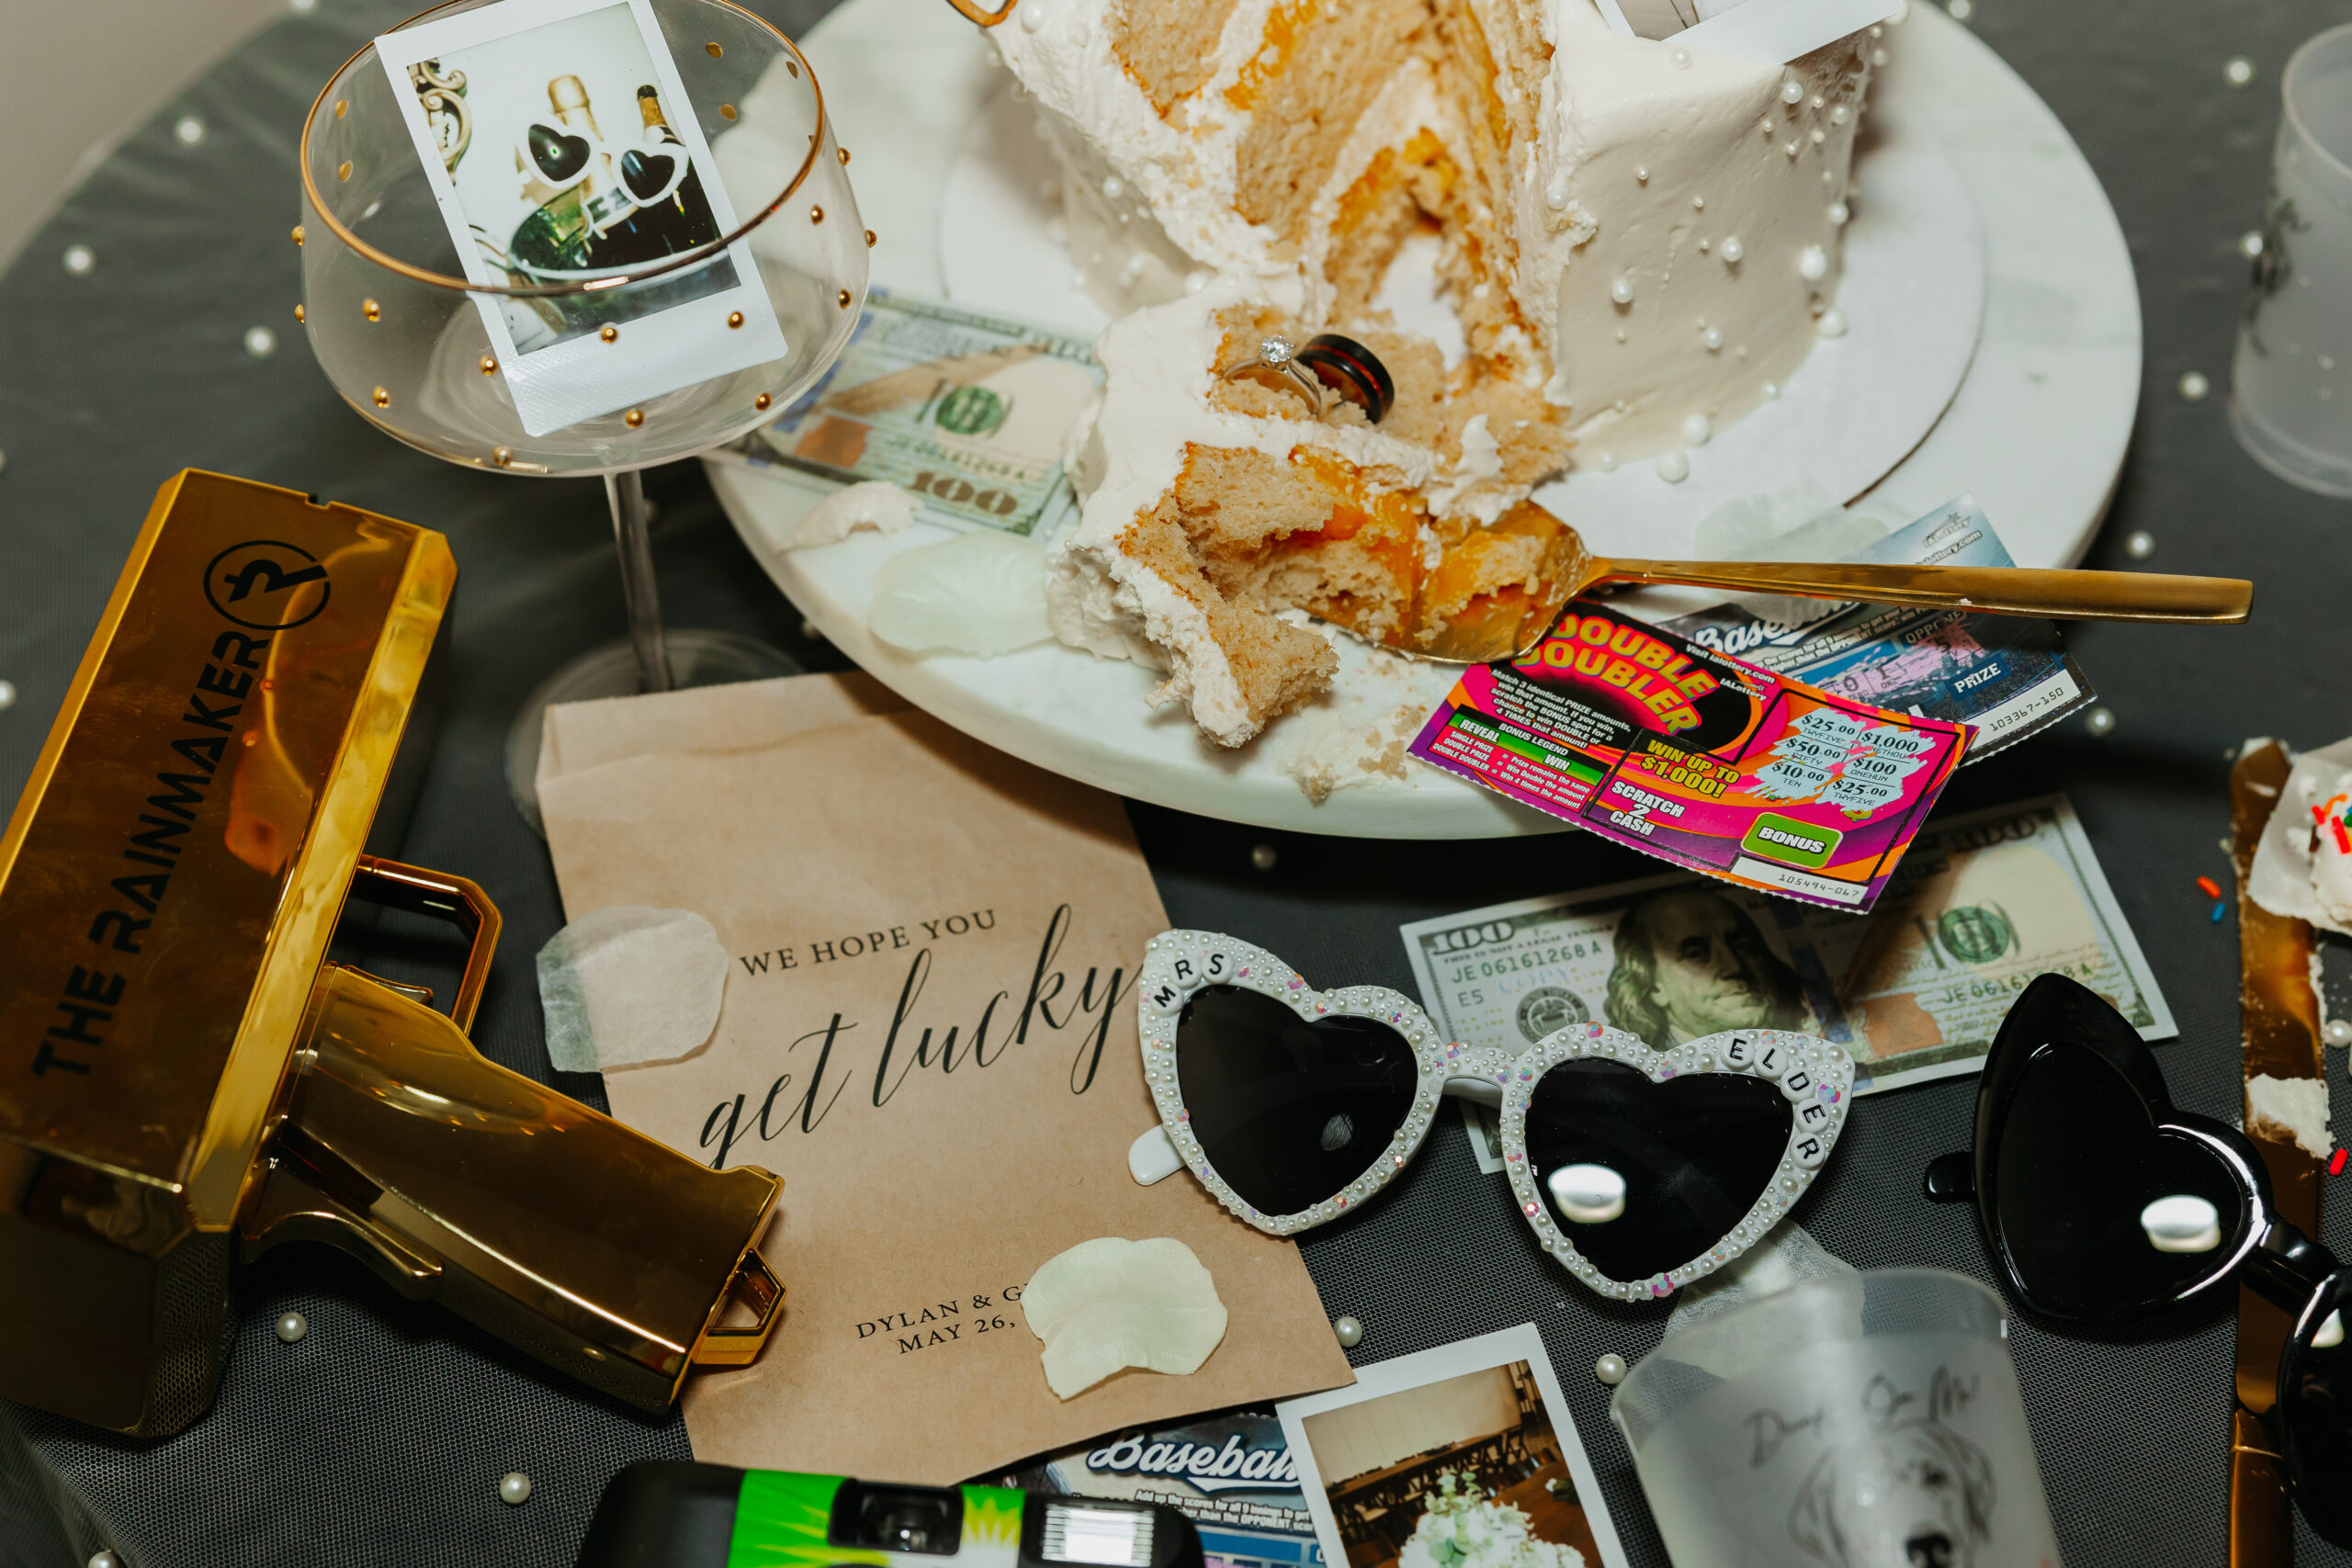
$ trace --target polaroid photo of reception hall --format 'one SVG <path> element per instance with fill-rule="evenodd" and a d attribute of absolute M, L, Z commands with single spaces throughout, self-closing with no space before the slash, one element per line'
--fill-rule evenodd
<path fill-rule="evenodd" d="M 378 48 L 468 279 L 479 285 L 529 286 L 607 283 L 607 287 L 544 296 L 473 296 L 525 430 L 535 436 L 666 393 L 784 356 L 786 344 L 746 239 L 648 283 L 617 283 L 732 233 L 740 220 L 648 0 L 508 0 L 378 38 Z M 744 192 L 756 204 L 774 193 Z"/>
<path fill-rule="evenodd" d="M 1625 1568 L 1626 1560 L 1536 1327 L 1527 1325 L 1358 1369 L 1351 1387 L 1282 1404 L 1277 1410 L 1328 1568 Z"/>

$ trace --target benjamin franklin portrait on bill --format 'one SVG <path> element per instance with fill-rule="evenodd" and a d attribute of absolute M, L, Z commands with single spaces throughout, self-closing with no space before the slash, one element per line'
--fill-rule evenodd
<path fill-rule="evenodd" d="M 1627 908 L 1614 933 L 1614 963 L 1606 984 L 1605 1021 L 1661 1051 L 1707 1034 L 1737 1028 L 1804 1029 L 1809 1017 L 1797 972 L 1770 950 L 1750 916 L 1724 896 L 1709 888 L 1682 886 L 1659 890 L 1639 898 Z"/>

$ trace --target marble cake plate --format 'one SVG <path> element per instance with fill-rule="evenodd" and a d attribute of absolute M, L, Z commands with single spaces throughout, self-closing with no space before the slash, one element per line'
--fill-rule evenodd
<path fill-rule="evenodd" d="M 1848 260 L 1854 333 L 1821 346 L 1779 403 L 1729 428 L 1694 456 L 1690 480 L 1668 487 L 1644 463 L 1569 479 L 1544 496 L 1605 552 L 1668 555 L 1721 501 L 1811 476 L 1826 489 L 1915 516 L 1965 491 L 1974 493 L 2022 565 L 2064 565 L 2080 559 L 2113 491 L 2135 412 L 2142 359 L 2137 288 L 2120 229 L 2094 175 L 2055 117 L 1989 49 L 1936 7 L 1914 5 L 1872 110 L 1894 125 L 1880 147 L 1909 161 L 1859 166 L 1858 252 Z M 1238 753 L 1205 742 L 1182 711 L 1148 706 L 1154 673 L 1049 643 L 999 659 L 911 658 L 873 639 L 865 624 L 874 570 L 891 555 L 942 536 L 922 523 L 888 539 L 865 535 L 820 550 L 777 552 L 767 544 L 807 503 L 798 491 L 737 466 L 709 464 L 711 479 L 741 536 L 779 587 L 826 637 L 910 701 L 981 739 L 1052 770 L 1139 799 L 1267 828 L 1352 836 L 1450 840 L 1559 830 L 1566 825 L 1416 763 L 1403 780 L 1376 776 L 1313 803 L 1284 766 L 1334 745 L 1344 728 L 1404 703 L 1431 709 L 1452 683 L 1446 671 L 1373 655 L 1344 638 L 1335 705 L 1286 717 Z M 1087 331 L 1102 318 L 1071 287 L 1069 259 L 1028 270 L 1017 299 L 986 298 L 1004 231 L 969 221 L 971 176 L 1003 164 L 984 141 L 1006 78 L 971 28 L 936 0 L 849 0 L 805 41 L 851 164 L 864 221 L 877 231 L 874 281 L 933 297 L 963 297 Z M 1954 172 L 1968 201 L 1939 206 L 1976 217 L 1982 243 L 1981 327 L 1955 355 L 1950 343 L 1970 318 L 1967 268 L 1950 269 L 1937 300 L 1882 327 L 1943 348 L 1942 370 L 1874 387 L 1838 376 L 1871 339 L 1870 296 L 1901 296 L 1902 280 L 1872 266 L 1865 212 L 1896 206 Z M 1815 409 L 1805 427 L 1871 423 L 1875 450 L 1771 440 L 1767 420 L 1792 407 Z"/>

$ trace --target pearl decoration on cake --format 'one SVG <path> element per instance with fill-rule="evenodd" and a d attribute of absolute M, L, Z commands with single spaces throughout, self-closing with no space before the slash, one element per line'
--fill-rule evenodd
<path fill-rule="evenodd" d="M 1830 267 L 1825 249 L 1819 245 L 1809 245 L 1800 254 L 1797 269 L 1801 277 L 1809 282 L 1818 282 L 1826 277 Z"/>
<path fill-rule="evenodd" d="M 2085 727 L 2087 732 L 2096 738 L 2102 738 L 2111 733 L 2116 727 L 2117 719 L 2111 709 L 2103 705 L 2093 708 L 2086 716 Z"/>
<path fill-rule="evenodd" d="M 1125 184 L 1115 175 L 1108 175 L 1102 181 L 1101 186 L 1102 195 L 1107 200 L 1116 200 L 1125 193 Z"/>
<path fill-rule="evenodd" d="M 274 1325 L 274 1333 L 283 1343 L 293 1344 L 304 1337 L 308 1330 L 307 1319 L 300 1312 L 289 1311 L 279 1315 Z"/>
<path fill-rule="evenodd" d="M 1694 194 L 1691 198 L 1691 204 L 1694 210 L 1703 211 L 1705 207 L 1705 198 L 1702 195 Z"/>
<path fill-rule="evenodd" d="M 1637 184 L 1646 184 L 1650 176 L 1646 166 L 1638 166 L 1634 172 Z"/>
<path fill-rule="evenodd" d="M 1354 1316 L 1343 1315 L 1333 1322 L 1333 1330 L 1338 1343 L 1344 1348 L 1353 1348 L 1363 1340 L 1364 1331 L 1363 1326 Z"/>
<path fill-rule="evenodd" d="M 1659 478 L 1669 484 L 1679 484 L 1688 479 L 1690 469 L 1687 454 L 1678 448 L 1662 454 L 1656 459 L 1656 470 Z"/>
<path fill-rule="evenodd" d="M 1784 83 L 1780 93 L 1781 99 L 1783 103 L 1793 106 L 1801 102 L 1804 96 L 1804 91 L 1801 85 L 1792 79 Z"/>
<path fill-rule="evenodd" d="M 1847 105 L 1839 104 L 1831 108 L 1830 113 L 1831 124 L 1838 126 L 1843 126 L 1849 122 L 1852 113 Z"/>
<path fill-rule="evenodd" d="M 1839 200 L 1832 203 L 1828 209 L 1826 216 L 1833 226 L 1842 227 L 1850 220 L 1850 209 L 1846 202 Z"/>
<path fill-rule="evenodd" d="M 2352 1046 L 2352 1022 L 2340 1019 L 2327 1021 L 2322 1032 L 2327 1044 L 2339 1047 Z"/>
<path fill-rule="evenodd" d="M 1674 69 L 1686 70 L 1690 67 L 1692 58 L 1689 50 L 1685 48 L 1675 48 L 1669 55 L 1669 62 Z"/>
<path fill-rule="evenodd" d="M 1596 1379 L 1603 1384 L 1613 1386 L 1622 1382 L 1627 1374 L 1628 1369 L 1623 1357 L 1613 1353 L 1606 1353 L 1598 1358 L 1594 1368 Z"/>
<path fill-rule="evenodd" d="M 1038 0 L 1027 0 L 1019 7 L 1021 23 L 1024 30 L 1033 33 L 1039 31 L 1049 23 L 1052 17 L 1051 8 Z"/>
<path fill-rule="evenodd" d="M 1745 252 L 1743 242 L 1736 235 L 1725 240 L 1718 250 L 1721 259 L 1727 265 L 1736 265 L 1744 259 Z"/>
<path fill-rule="evenodd" d="M 1713 432 L 1711 420 L 1703 413 L 1694 412 L 1685 417 L 1680 423 L 1679 433 L 1686 446 L 1703 446 L 1711 439 Z"/>
<path fill-rule="evenodd" d="M 533 1482 L 527 1473 L 517 1471 L 510 1472 L 502 1478 L 497 1487 L 501 1501 L 510 1506 L 518 1506 L 527 1501 L 532 1493 Z"/>
<path fill-rule="evenodd" d="M 1710 352 L 1720 350 L 1724 343 L 1724 335 L 1719 328 L 1709 327 L 1702 334 L 1702 341 Z"/>
<path fill-rule="evenodd" d="M 1815 128 L 1809 133 L 1809 140 L 1812 144 L 1817 146 L 1824 144 L 1826 139 L 1826 133 L 1819 128 Z"/>
<path fill-rule="evenodd" d="M 1767 380 L 1760 389 L 1762 397 L 1767 400 L 1777 400 L 1781 395 L 1781 388 L 1777 382 Z"/>
<path fill-rule="evenodd" d="M 1612 451 L 1602 451 L 1597 455 L 1597 466 L 1601 472 L 1613 472 L 1617 467 L 1617 461 Z"/>
<path fill-rule="evenodd" d="M 1849 329 L 1849 322 L 1841 311 L 1834 307 L 1822 313 L 1816 322 L 1816 330 L 1819 336 L 1828 339 L 1843 338 Z"/>
<path fill-rule="evenodd" d="M 1610 294 L 1612 300 L 1621 305 L 1630 304 L 1635 296 L 1631 276 L 1620 275 L 1611 285 Z"/>
<path fill-rule="evenodd" d="M 1564 211 L 1569 204 L 1571 192 L 1569 169 L 1562 167 L 1553 175 L 1545 188 L 1546 205 L 1554 211 Z"/>

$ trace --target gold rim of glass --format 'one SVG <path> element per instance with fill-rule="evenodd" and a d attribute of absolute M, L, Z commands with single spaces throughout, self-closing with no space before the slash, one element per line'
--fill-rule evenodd
<path fill-rule="evenodd" d="M 794 41 L 763 18 L 730 0 L 701 0 L 706 4 L 734 12 L 775 39 L 804 72 L 816 103 L 816 125 L 806 157 L 786 186 L 732 231 L 647 268 L 573 282 L 542 285 L 491 285 L 443 275 L 391 256 L 365 241 L 342 223 L 321 197 L 309 159 L 311 130 L 329 95 L 361 58 L 376 49 L 373 39 L 356 52 L 332 73 L 305 117 L 300 141 L 300 170 L 303 190 L 311 210 L 345 244 L 372 263 L 417 283 L 466 293 L 511 297 L 547 298 L 601 291 L 662 276 L 705 262 L 745 237 L 791 198 L 815 167 L 826 137 L 828 120 L 819 75 Z M 445 0 L 386 29 L 395 33 L 460 4 L 465 0 Z"/>

